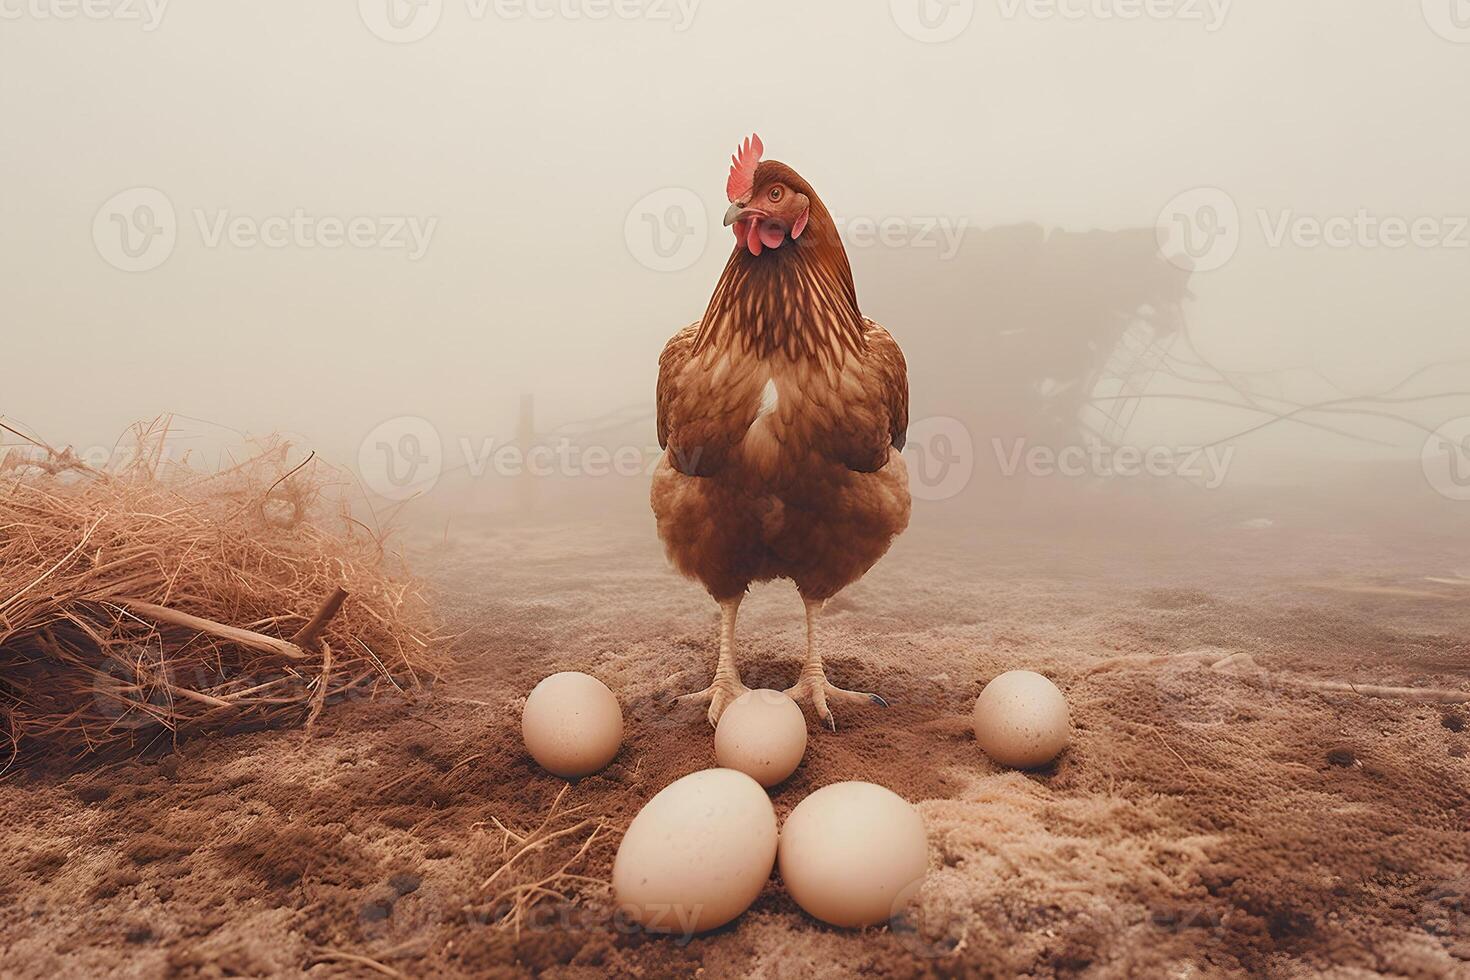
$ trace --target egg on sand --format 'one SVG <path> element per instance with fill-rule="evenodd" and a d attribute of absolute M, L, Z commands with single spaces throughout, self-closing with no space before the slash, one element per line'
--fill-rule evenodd
<path fill-rule="evenodd" d="M 1046 677 L 1032 671 L 1016 670 L 1001 674 L 986 685 L 976 702 L 973 713 L 973 729 L 976 740 L 983 751 L 999 764 L 1015 768 L 1028 769 L 1045 765 L 1057 757 L 1067 745 L 1070 735 L 1070 718 L 1067 702 L 1061 691 Z"/>
<path fill-rule="evenodd" d="M 793 809 L 781 829 L 778 862 L 785 887 L 795 901 L 812 916 L 838 927 L 860 927 L 880 924 L 900 914 L 922 886 L 928 867 L 927 837 L 921 816 L 911 804 L 890 790 L 871 783 L 854 781 L 831 784 L 809 795 Z"/>
<path fill-rule="evenodd" d="M 610 689 L 597 679 L 580 672 L 561 672 L 545 678 L 529 694 L 522 715 L 522 734 L 528 753 L 547 771 L 565 778 L 577 778 L 603 769 L 619 751 L 623 732 L 623 720 L 620 705 Z"/>
<path fill-rule="evenodd" d="M 744 772 L 765 787 L 773 787 L 788 778 L 801 763 L 807 743 L 806 721 L 800 708 L 788 695 L 775 690 L 761 689 L 746 692 L 726 707 L 714 732 L 716 760 L 720 766 Z"/>
<path fill-rule="evenodd" d="M 689 936 L 718 927 L 736 918 L 755 901 L 771 874 L 777 850 L 777 823 L 774 809 L 764 789 L 750 775 L 722 768 L 695 772 L 671 783 L 646 803 L 631 822 L 619 846 L 613 865 L 612 886 L 619 914 L 651 931 Z"/>

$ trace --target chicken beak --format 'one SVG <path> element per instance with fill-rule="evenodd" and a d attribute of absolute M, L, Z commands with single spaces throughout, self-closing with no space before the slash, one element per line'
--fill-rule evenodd
<path fill-rule="evenodd" d="M 744 205 L 737 203 L 731 205 L 724 216 L 724 225 L 727 227 L 737 222 L 749 219 L 764 219 L 768 217 L 768 213 L 758 208 L 750 207 L 748 204 Z"/>

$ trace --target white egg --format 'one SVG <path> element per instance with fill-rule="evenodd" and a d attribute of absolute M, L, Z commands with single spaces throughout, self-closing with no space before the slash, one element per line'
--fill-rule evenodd
<path fill-rule="evenodd" d="M 580 672 L 561 672 L 548 677 L 537 684 L 528 697 L 522 715 L 522 735 L 528 752 L 547 771 L 566 778 L 576 778 L 598 771 L 607 765 L 618 752 L 623 732 L 623 718 L 617 698 L 600 680 Z"/>
<path fill-rule="evenodd" d="M 689 774 L 662 789 L 634 817 L 621 841 L 613 866 L 612 885 L 619 913 L 653 931 L 688 936 L 724 925 L 752 905 L 771 875 L 777 848 L 777 820 L 766 791 L 748 775 L 731 769 L 710 769 Z"/>
<path fill-rule="evenodd" d="M 1064 695 L 1049 679 L 1036 672 L 1017 670 L 1001 674 L 988 684 L 977 699 L 973 714 L 973 727 L 976 740 L 983 751 L 1000 765 L 1026 769 L 1042 766 L 1052 761 L 1067 745 L 1070 735 L 1070 720 L 1068 706 Z"/>
<path fill-rule="evenodd" d="M 791 813 L 780 831 L 779 866 L 786 889 L 802 908 L 818 919 L 841 927 L 861 927 L 885 922 L 901 912 L 923 884 L 928 864 L 927 837 L 921 816 L 913 806 L 892 791 L 872 783 L 852 781 L 829 785 L 807 796 Z"/>
<path fill-rule="evenodd" d="M 722 714 L 715 733 L 715 757 L 720 766 L 744 772 L 765 787 L 775 786 L 790 776 L 801 762 L 807 743 L 806 721 L 799 706 L 787 695 L 776 690 L 763 689 L 749 691 L 727 706 Z"/>

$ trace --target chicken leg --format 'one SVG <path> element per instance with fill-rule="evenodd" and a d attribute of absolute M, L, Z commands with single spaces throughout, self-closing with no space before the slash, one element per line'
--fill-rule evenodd
<path fill-rule="evenodd" d="M 887 707 L 887 702 L 877 694 L 851 691 L 835 687 L 827 682 L 816 638 L 816 623 L 826 601 L 803 598 L 806 611 L 807 643 L 807 654 L 799 679 L 795 685 L 785 690 L 785 694 L 796 700 L 806 697 L 810 698 L 818 716 L 832 731 L 836 731 L 835 720 L 828 706 L 828 701 L 863 703 Z"/>
<path fill-rule="evenodd" d="M 716 726 L 726 706 L 749 690 L 742 682 L 734 662 L 734 643 L 736 618 L 742 597 L 720 601 L 721 615 L 718 662 L 713 680 L 710 686 L 701 691 L 683 695 L 673 699 L 680 704 L 709 704 L 708 719 L 712 726 Z"/>

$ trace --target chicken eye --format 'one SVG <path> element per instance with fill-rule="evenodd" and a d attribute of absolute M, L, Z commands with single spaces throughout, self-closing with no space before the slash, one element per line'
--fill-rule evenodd
<path fill-rule="evenodd" d="M 778 202 L 781 200 L 783 193 L 783 188 L 779 185 L 771 188 L 769 195 L 770 202 Z"/>

